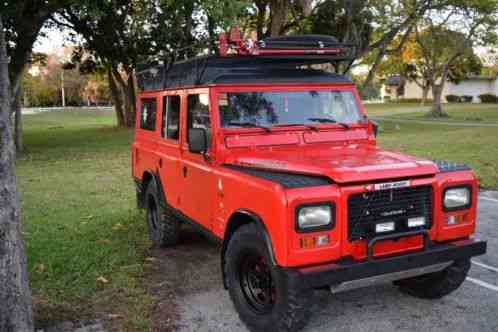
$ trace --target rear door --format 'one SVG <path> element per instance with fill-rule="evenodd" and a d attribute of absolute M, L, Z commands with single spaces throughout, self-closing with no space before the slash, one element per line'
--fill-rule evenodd
<path fill-rule="evenodd" d="M 187 139 L 189 129 L 194 128 L 202 128 L 206 129 L 208 140 L 209 151 L 212 151 L 212 116 L 209 103 L 209 95 L 207 89 L 198 89 L 190 92 L 185 96 L 187 105 L 185 123 L 186 130 L 182 135 L 183 139 L 182 150 L 183 157 L 182 174 L 184 182 L 182 198 L 183 202 L 183 210 L 185 214 L 205 228 L 211 230 L 212 224 L 212 207 L 214 200 L 214 195 L 215 181 L 211 162 L 207 160 L 202 154 L 189 152 Z"/>
<path fill-rule="evenodd" d="M 182 95 L 178 93 L 171 94 L 169 93 L 162 96 L 160 103 L 161 109 L 161 116 L 160 120 L 161 126 L 161 138 L 157 144 L 157 153 L 159 157 L 158 170 L 168 204 L 177 209 L 181 209 L 181 194 L 183 183 L 180 170 L 181 166 L 181 124 L 180 120 L 181 116 Z"/>

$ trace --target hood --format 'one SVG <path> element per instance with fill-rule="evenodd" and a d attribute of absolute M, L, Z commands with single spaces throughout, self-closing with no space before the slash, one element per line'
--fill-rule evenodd
<path fill-rule="evenodd" d="M 319 149 L 307 149 L 288 151 L 248 151 L 232 157 L 226 163 L 242 166 L 305 174 L 324 175 L 338 183 L 360 182 L 407 177 L 432 176 L 439 171 L 433 162 L 393 152 L 386 151 L 370 145 L 353 145 L 355 146 L 330 147 Z"/>

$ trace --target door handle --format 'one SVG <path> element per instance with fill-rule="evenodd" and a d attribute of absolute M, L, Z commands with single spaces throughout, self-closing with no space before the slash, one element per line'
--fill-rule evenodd
<path fill-rule="evenodd" d="M 187 177 L 187 167 L 185 166 L 183 166 L 183 177 Z"/>

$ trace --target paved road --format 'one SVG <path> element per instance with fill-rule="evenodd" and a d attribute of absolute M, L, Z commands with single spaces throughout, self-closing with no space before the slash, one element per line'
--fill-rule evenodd
<path fill-rule="evenodd" d="M 468 279 L 459 290 L 443 299 L 433 301 L 416 299 L 402 294 L 392 285 L 383 285 L 331 295 L 324 291 L 317 293 L 317 301 L 313 308 L 315 313 L 305 331 L 447 331 L 455 332 L 462 331 L 498 331 L 498 193 L 481 193 L 479 201 L 479 222 L 477 236 L 488 241 L 488 254 L 475 259 Z M 175 299 L 175 314 L 178 318 L 174 330 L 183 331 L 247 331 L 238 319 L 227 293 L 221 285 L 219 262 L 219 248 L 195 233 L 187 232 L 183 237 L 182 243 L 177 248 L 162 250 L 155 249 L 152 254 L 159 259 L 162 283 L 158 287 L 176 290 Z"/>

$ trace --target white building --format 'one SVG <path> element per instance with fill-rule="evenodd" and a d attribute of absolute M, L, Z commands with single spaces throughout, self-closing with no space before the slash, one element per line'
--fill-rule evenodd
<path fill-rule="evenodd" d="M 442 96 L 445 103 L 447 95 L 468 96 L 472 96 L 475 103 L 480 102 L 479 95 L 486 94 L 491 94 L 498 95 L 498 77 L 494 76 L 484 77 L 486 76 L 478 76 L 474 77 L 470 77 L 457 83 L 450 82 L 446 82 Z M 383 100 L 388 99 L 394 100 L 397 99 L 422 98 L 422 89 L 414 82 L 402 79 L 400 76 L 392 76 L 386 80 L 382 87 L 381 95 Z M 432 98 L 432 91 L 429 91 L 428 98 Z"/>

